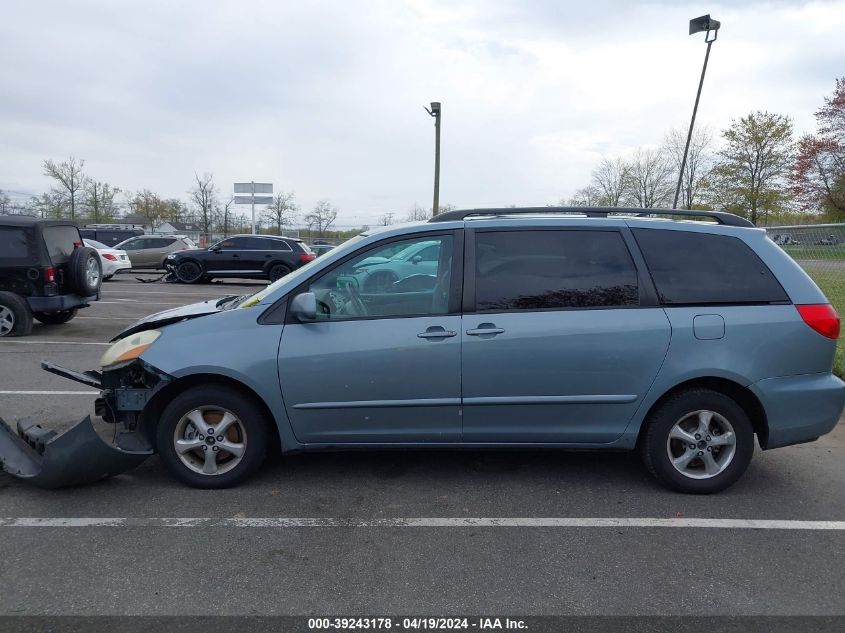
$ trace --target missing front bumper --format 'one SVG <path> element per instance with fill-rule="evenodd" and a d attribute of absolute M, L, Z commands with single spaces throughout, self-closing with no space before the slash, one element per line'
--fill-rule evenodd
<path fill-rule="evenodd" d="M 0 461 L 5 472 L 42 488 L 57 488 L 81 485 L 94 482 L 123 473 L 139 465 L 152 454 L 153 450 L 127 451 L 105 442 L 96 432 L 88 415 L 71 428 L 61 433 L 44 429 L 40 425 L 23 420 L 18 422 L 16 432 L 0 418 Z"/>

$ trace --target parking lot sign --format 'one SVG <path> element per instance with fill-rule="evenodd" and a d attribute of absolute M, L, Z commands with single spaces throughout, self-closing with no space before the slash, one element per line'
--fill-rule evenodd
<path fill-rule="evenodd" d="M 255 219 L 255 204 L 261 204 L 268 205 L 272 203 L 272 195 L 256 196 L 256 194 L 273 194 L 273 183 L 257 183 L 252 181 L 247 183 L 234 183 L 234 194 L 250 194 L 240 196 L 236 195 L 234 201 L 235 205 L 244 204 L 250 204 L 252 208 L 251 213 L 251 233 L 255 234 L 256 230 Z"/>

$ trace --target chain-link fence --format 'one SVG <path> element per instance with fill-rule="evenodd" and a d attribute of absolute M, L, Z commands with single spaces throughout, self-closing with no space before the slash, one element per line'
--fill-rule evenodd
<path fill-rule="evenodd" d="M 845 318 L 845 224 L 806 225 L 765 227 L 769 237 L 784 249 L 812 277 L 836 308 L 841 317 Z M 845 374 L 845 341 L 840 339 L 837 354 L 835 371 L 841 375 Z"/>

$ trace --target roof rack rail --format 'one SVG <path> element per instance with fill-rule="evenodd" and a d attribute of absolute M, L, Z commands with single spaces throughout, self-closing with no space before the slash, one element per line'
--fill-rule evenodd
<path fill-rule="evenodd" d="M 472 216 L 534 215 L 557 214 L 571 214 L 585 216 L 593 218 L 607 218 L 610 214 L 639 217 L 654 216 L 674 216 L 700 218 L 710 218 L 722 225 L 740 227 L 754 227 L 752 223 L 744 218 L 727 212 L 669 209 L 652 209 L 613 207 L 549 207 L 498 208 L 457 210 L 445 212 L 431 218 L 428 222 L 441 222 L 463 220 Z"/>

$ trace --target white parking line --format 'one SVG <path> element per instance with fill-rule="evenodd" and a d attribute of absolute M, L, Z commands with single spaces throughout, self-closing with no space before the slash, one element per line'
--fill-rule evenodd
<path fill-rule="evenodd" d="M 132 306 L 161 305 L 182 306 L 187 305 L 183 302 L 152 302 L 144 300 L 132 299 L 124 299 L 126 300 L 107 301 L 102 300 L 90 303 L 92 306 L 97 305 L 117 305 Z"/>
<path fill-rule="evenodd" d="M 0 344 L 36 345 L 42 344 L 57 345 L 82 345 L 105 346 L 110 346 L 113 344 L 106 342 L 93 342 L 71 341 L 45 340 L 12 340 L 0 339 Z"/>
<path fill-rule="evenodd" d="M 75 320 L 83 319 L 104 320 L 130 320 L 134 321 L 138 320 L 138 317 L 117 317 L 95 316 L 94 317 L 88 316 L 76 316 Z"/>
<path fill-rule="evenodd" d="M 95 395 L 99 395 L 99 392 L 91 391 L 30 391 L 0 390 L 0 395 L 84 395 L 88 396 Z"/>
<path fill-rule="evenodd" d="M 388 518 L 382 519 L 324 518 L 195 518 L 131 517 L 113 518 L 57 517 L 0 517 L 0 527 L 122 527 L 229 528 L 392 528 L 415 527 L 442 528 L 483 527 L 586 528 L 704 528 L 733 529 L 794 530 L 845 530 L 845 521 L 772 520 L 754 519 L 678 518 L 437 518 Z"/>

